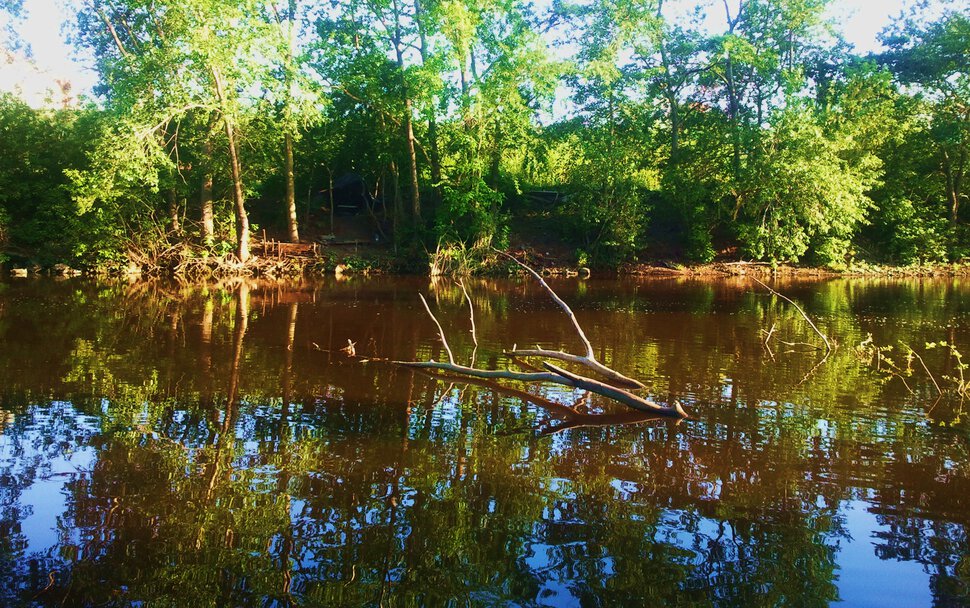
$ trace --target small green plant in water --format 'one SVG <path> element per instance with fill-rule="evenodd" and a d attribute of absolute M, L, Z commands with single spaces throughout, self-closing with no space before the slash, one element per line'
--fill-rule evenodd
<path fill-rule="evenodd" d="M 891 345 L 876 345 L 871 334 L 855 348 L 861 359 L 879 371 L 891 377 L 899 378 L 910 393 L 915 394 L 906 379 L 913 378 L 917 363 L 940 396 L 947 394 L 958 396 L 961 400 L 970 397 L 970 382 L 966 379 L 968 364 L 963 359 L 962 353 L 952 344 L 945 341 L 925 343 L 926 351 L 937 349 L 946 349 L 947 354 L 954 362 L 955 375 L 939 374 L 942 384 L 926 363 L 921 354 L 907 344 L 901 343 L 898 350 Z M 900 353 L 894 359 L 894 353 Z"/>
<path fill-rule="evenodd" d="M 945 380 L 952 390 L 962 398 L 970 397 L 970 385 L 966 378 L 965 372 L 970 364 L 964 362 L 963 357 L 959 350 L 952 344 L 945 341 L 939 342 L 930 342 L 925 345 L 927 350 L 938 348 L 947 349 L 950 356 L 955 362 L 954 368 L 956 375 L 941 375 L 942 379 Z"/>

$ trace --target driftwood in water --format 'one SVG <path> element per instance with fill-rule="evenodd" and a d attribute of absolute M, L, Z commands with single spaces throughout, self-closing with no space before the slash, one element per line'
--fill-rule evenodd
<path fill-rule="evenodd" d="M 604 365 L 595 359 L 593 347 L 571 309 L 534 270 L 510 255 L 500 251 L 534 276 L 570 319 L 586 348 L 586 356 L 542 349 L 505 351 L 507 355 L 513 357 L 540 357 L 578 364 L 594 371 L 608 381 L 597 380 L 568 371 L 543 360 L 544 371 L 519 372 L 510 370 L 485 370 L 474 367 L 474 358 L 470 367 L 457 363 L 446 338 L 444 330 L 428 305 L 423 295 L 418 295 L 426 311 L 434 322 L 448 358 L 447 362 L 425 361 L 394 361 L 397 365 L 424 370 L 436 370 L 454 376 L 485 381 L 508 380 L 529 383 L 547 383 L 579 388 L 608 398 L 640 412 L 676 418 L 686 418 L 687 414 L 678 402 L 671 406 L 664 406 L 634 394 L 627 389 L 644 388 L 643 384 Z M 471 300 L 466 293 L 466 299 L 471 310 Z"/>
<path fill-rule="evenodd" d="M 480 386 L 487 388 L 497 393 L 502 393 L 533 404 L 546 411 L 553 418 L 539 429 L 539 435 L 551 435 L 570 429 L 637 424 L 665 419 L 665 416 L 651 412 L 631 411 L 609 414 L 600 414 L 584 413 L 578 409 L 578 405 L 588 397 L 588 393 L 576 404 L 569 406 L 523 390 L 510 387 L 495 381 L 458 375 L 433 373 L 421 370 L 427 376 L 440 381 Z M 562 421 L 555 425 L 552 420 Z"/>

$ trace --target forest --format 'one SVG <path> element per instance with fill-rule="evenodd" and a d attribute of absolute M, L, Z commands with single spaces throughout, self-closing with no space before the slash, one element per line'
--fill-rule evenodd
<path fill-rule="evenodd" d="M 94 62 L 100 84 L 90 98 L 36 109 L 12 92 L 0 95 L 0 263 L 45 267 L 60 263 L 87 269 L 117 269 L 176 250 L 180 256 L 230 258 L 244 265 L 258 254 L 251 242 L 267 232 L 283 241 L 313 243 L 333 232 L 336 183 L 359 184 L 361 203 L 354 211 L 394 256 L 419 268 L 435 250 L 475 251 L 539 241 L 562 245 L 577 265 L 612 269 L 633 261 L 668 259 L 688 263 L 738 259 L 844 268 L 860 263 L 900 265 L 959 262 L 970 257 L 966 176 L 970 163 L 970 9 L 962 2 L 919 0 L 880 33 L 880 53 L 855 53 L 828 15 L 832 0 L 700 0 L 694 3 L 653 0 L 366 0 L 84 0 L 76 5 L 70 43 Z M 24 16 L 23 0 L 1 0 L 10 27 L 0 33 L 0 54 L 20 51 L 16 22 Z"/>

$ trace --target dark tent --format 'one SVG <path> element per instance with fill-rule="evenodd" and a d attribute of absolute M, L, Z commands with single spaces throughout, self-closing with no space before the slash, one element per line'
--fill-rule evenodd
<path fill-rule="evenodd" d="M 324 205 L 329 205 L 332 192 L 332 198 L 336 214 L 355 214 L 364 210 L 368 205 L 372 205 L 374 201 L 363 178 L 355 173 L 347 173 L 333 181 L 333 188 L 322 191 Z"/>

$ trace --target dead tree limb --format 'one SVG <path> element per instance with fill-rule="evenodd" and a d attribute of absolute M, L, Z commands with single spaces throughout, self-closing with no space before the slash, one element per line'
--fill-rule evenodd
<path fill-rule="evenodd" d="M 459 279 L 458 281 L 463 293 L 469 307 L 470 323 L 470 331 L 474 347 L 473 351 L 470 358 L 470 366 L 474 368 L 477 353 L 478 345 L 475 320 L 474 307 L 468 292 L 464 284 L 463 280 Z"/>
<path fill-rule="evenodd" d="M 487 388 L 497 393 L 505 394 L 530 403 L 544 410 L 563 423 L 540 430 L 540 435 L 547 435 L 559 433 L 569 429 L 633 424 L 665 418 L 666 417 L 653 412 L 632 411 L 610 414 L 588 414 L 577 411 L 575 407 L 564 405 L 526 391 L 506 386 L 494 381 L 449 374 L 422 372 L 429 377 L 453 383 L 463 383 Z"/>
<path fill-rule="evenodd" d="M 548 362 L 543 362 L 544 367 L 556 374 L 571 381 L 572 385 L 607 397 L 640 411 L 677 417 L 686 418 L 687 414 L 677 401 L 671 406 L 662 406 L 630 392 L 593 379 L 569 372 Z"/>
<path fill-rule="evenodd" d="M 474 356 L 471 365 L 467 366 L 456 363 L 440 322 L 431 310 L 424 296 L 418 295 L 427 313 L 435 324 L 448 358 L 448 362 L 426 361 L 393 361 L 394 364 L 420 370 L 434 370 L 461 377 L 470 382 L 486 383 L 494 388 L 502 385 L 494 381 L 505 380 L 529 383 L 547 383 L 579 388 L 609 398 L 635 410 L 652 415 L 682 419 L 688 417 L 683 408 L 676 402 L 671 406 L 663 406 L 614 385 L 568 371 L 546 361 L 542 363 L 545 371 L 530 365 L 534 371 L 520 372 L 509 370 L 485 370 L 474 367 Z M 592 347 L 568 306 L 555 293 L 533 269 L 515 260 L 534 276 L 569 315 L 587 348 L 588 356 L 584 357 L 556 351 L 525 351 L 530 356 L 537 356 L 576 363 L 598 371 L 621 386 L 644 386 L 637 381 L 630 379 L 595 361 L 592 357 L 593 351 Z M 473 335 L 477 350 L 477 338 L 474 334 L 474 311 L 471 300 L 463 284 L 461 285 L 471 312 Z M 537 403 L 530 393 L 519 391 L 518 397 Z M 551 409 L 565 408 L 574 416 L 581 415 L 573 409 L 552 404 Z M 514 348 L 508 353 L 515 361 L 515 355 L 520 353 Z M 538 404 L 548 406 L 552 403 L 546 400 L 546 404 Z"/>
<path fill-rule="evenodd" d="M 439 321 L 431 311 L 424 296 L 419 293 L 419 297 L 425 309 L 437 326 L 440 338 L 447 354 L 449 362 L 453 365 L 455 364 L 453 354 L 447 342 L 444 331 Z"/>
<path fill-rule="evenodd" d="M 547 362 L 543 364 L 550 372 L 527 373 L 504 370 L 483 370 L 452 363 L 429 361 L 425 362 L 405 361 L 394 361 L 395 364 L 410 368 L 439 370 L 468 377 L 490 380 L 502 379 L 525 382 L 552 383 L 587 390 L 609 398 L 639 411 L 673 417 L 684 418 L 688 416 L 678 402 L 673 407 L 663 406 L 622 389 L 607 384 L 590 378 L 574 374 Z"/>
<path fill-rule="evenodd" d="M 506 351 L 506 355 L 524 357 L 540 357 L 560 360 L 585 366 L 595 371 L 604 377 L 627 388 L 641 389 L 646 387 L 640 382 L 621 374 L 597 361 L 593 347 L 570 307 L 555 292 L 545 281 L 540 274 L 510 254 L 496 249 L 498 253 L 508 258 L 524 269 L 533 276 L 562 310 L 567 314 L 586 350 L 586 356 L 577 355 L 560 351 L 555 351 L 538 348 L 532 349 Z"/>
<path fill-rule="evenodd" d="M 756 282 L 774 295 L 790 303 L 814 331 L 821 339 L 825 346 L 826 356 L 833 350 L 830 342 L 826 335 L 820 330 L 811 319 L 797 303 L 788 297 L 780 293 L 755 277 L 750 277 Z"/>

